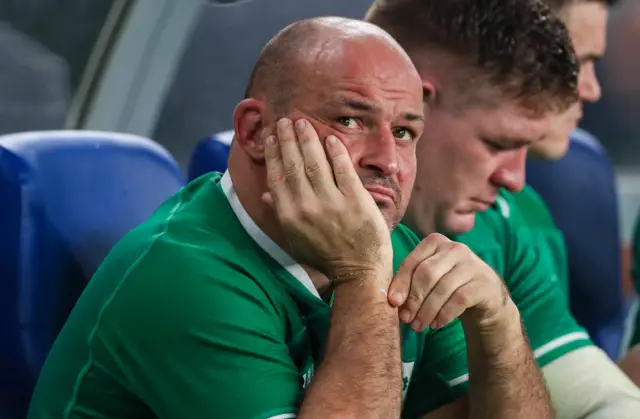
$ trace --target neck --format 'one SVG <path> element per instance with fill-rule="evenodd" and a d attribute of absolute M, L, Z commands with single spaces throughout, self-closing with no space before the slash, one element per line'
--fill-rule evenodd
<path fill-rule="evenodd" d="M 228 166 L 231 177 L 234 182 L 234 189 L 239 200 L 249 216 L 265 234 L 294 259 L 291 247 L 286 239 L 273 210 L 261 200 L 262 195 L 269 190 L 266 183 L 266 169 L 264 165 L 258 165 L 247 156 L 237 144 L 232 144 L 229 156 Z M 301 264 L 320 294 L 327 288 L 329 281 L 322 273 L 306 265 Z"/>

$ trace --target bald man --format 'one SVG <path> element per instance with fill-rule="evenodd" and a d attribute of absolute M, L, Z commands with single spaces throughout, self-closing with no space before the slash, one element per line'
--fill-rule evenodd
<path fill-rule="evenodd" d="M 47 359 L 33 398 L 28 418 L 232 418 L 399 418 L 404 401 L 403 417 L 419 417 L 416 413 L 434 411 L 456 398 L 455 380 L 466 371 L 451 369 L 446 358 L 465 349 L 458 345 L 462 331 L 459 321 L 442 328 L 461 313 L 469 347 L 472 417 L 552 418 L 549 399 L 520 324 L 519 314 L 498 276 L 465 247 L 436 234 L 422 242 L 398 223 L 403 217 L 415 175 L 415 143 L 424 130 L 421 80 L 407 55 L 386 33 L 372 25 L 335 17 L 302 21 L 287 28 L 266 46 L 252 74 L 246 97 L 234 112 L 235 140 L 231 148 L 228 173 L 202 176 L 163 204 L 148 221 L 126 236 L 111 252 L 82 295 Z M 416 331 L 399 325 L 398 311 L 388 304 L 386 291 L 396 269 L 416 282 L 434 280 L 435 297 L 428 300 L 431 320 Z M 424 417 L 431 419 L 468 417 L 445 410 Z"/>

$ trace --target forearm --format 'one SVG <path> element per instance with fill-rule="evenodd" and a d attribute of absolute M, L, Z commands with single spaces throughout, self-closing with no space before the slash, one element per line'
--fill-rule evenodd
<path fill-rule="evenodd" d="M 478 326 L 475 322 L 463 320 L 468 350 L 470 396 L 470 417 L 474 419 L 488 418 L 495 419 L 509 418 L 530 419 L 545 419 L 554 417 L 549 396 L 520 321 L 519 311 L 510 301 L 504 320 L 500 321 L 500 326 Z"/>
<path fill-rule="evenodd" d="M 386 295 L 375 284 L 376 280 L 364 279 L 337 286 L 332 307 L 331 325 L 322 363 L 306 395 L 299 417 L 301 419 L 330 418 L 399 418 L 401 409 L 402 374 L 401 369 L 399 321 L 397 311 L 388 304 Z"/>

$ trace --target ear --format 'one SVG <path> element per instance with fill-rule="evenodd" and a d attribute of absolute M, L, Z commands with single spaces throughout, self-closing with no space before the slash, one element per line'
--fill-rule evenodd
<path fill-rule="evenodd" d="M 422 79 L 423 96 L 423 100 L 425 104 L 429 104 L 433 103 L 436 99 L 437 94 L 437 90 L 436 85 L 434 81 Z"/>
<path fill-rule="evenodd" d="M 234 118 L 235 140 L 250 158 L 256 161 L 260 162 L 264 161 L 264 141 L 266 137 L 265 130 L 267 123 L 265 119 L 266 113 L 266 107 L 264 102 L 260 100 L 252 98 L 248 98 L 243 100 L 236 106 L 233 117 Z"/>

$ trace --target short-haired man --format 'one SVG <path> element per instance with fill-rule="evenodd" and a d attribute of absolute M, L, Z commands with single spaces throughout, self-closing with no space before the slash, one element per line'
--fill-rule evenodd
<path fill-rule="evenodd" d="M 621 283 L 609 287 L 576 288 L 587 283 L 604 283 L 600 281 L 582 281 L 575 285 L 572 293 L 568 292 L 572 287 L 570 283 L 569 270 L 571 263 L 562 232 L 556 227 L 549 209 L 541 197 L 530 186 L 525 185 L 521 192 L 512 194 L 514 202 L 518 207 L 525 220 L 526 225 L 532 232 L 542 257 L 555 266 L 557 281 L 568 299 L 572 294 L 580 297 L 580 306 L 589 308 L 588 314 L 576 307 L 573 313 L 577 320 L 590 331 L 594 326 L 589 319 L 600 318 L 603 323 L 614 321 L 622 304 Z M 582 115 L 582 103 L 595 103 L 601 98 L 601 87 L 595 71 L 595 64 L 604 54 L 606 47 L 606 37 L 609 8 L 617 3 L 617 0 L 545 0 L 551 7 L 554 13 L 562 19 L 566 26 L 572 39 L 580 67 L 578 86 L 579 101 L 564 115 L 574 129 Z M 562 158 L 568 150 L 570 134 L 563 129 L 559 129 L 553 134 L 529 147 L 529 157 L 548 160 L 556 160 Z M 594 257 L 587 260 L 578 260 L 585 272 L 593 272 L 601 274 L 612 266 L 618 266 L 620 254 L 613 251 L 610 255 L 618 259 L 607 263 L 609 258 Z M 608 277 L 619 281 L 619 272 L 609 272 Z M 576 131 L 575 136 L 581 136 Z"/>
<path fill-rule="evenodd" d="M 540 84 L 540 80 L 570 79 L 578 70 L 577 63 L 557 53 L 553 43 L 565 36 L 565 30 L 553 27 L 554 19 L 546 19 L 537 26 L 523 19 L 513 8 L 514 0 L 450 0 L 445 2 L 417 0 L 377 0 L 365 18 L 387 30 L 407 50 L 418 70 L 429 98 L 425 115 L 427 128 L 417 148 L 418 171 L 410 205 L 403 221 L 422 238 L 436 231 L 446 234 L 466 244 L 502 276 L 520 310 L 532 347 L 545 376 L 558 416 L 562 418 L 633 418 L 640 409 L 640 393 L 603 352 L 593 345 L 587 333 L 575 322 L 568 309 L 565 295 L 557 284 L 555 263 L 544 255 L 509 193 L 521 190 L 525 182 L 525 163 L 527 148 L 539 142 L 548 144 L 546 149 L 565 152 L 570 131 L 575 128 L 579 113 L 570 91 L 561 83 Z M 401 318 L 417 325 L 431 321 L 419 304 L 431 291 L 428 287 L 422 290 L 407 280 L 392 283 L 390 293 L 400 292 L 395 302 L 401 306 Z M 591 52 L 584 57 L 579 85 L 587 94 L 596 95 L 591 74 Z M 515 30 L 518 26 L 533 28 L 523 35 Z M 531 0 L 536 7 L 548 9 L 542 1 Z"/>
<path fill-rule="evenodd" d="M 115 246 L 83 293 L 50 353 L 36 387 L 28 418 L 195 418 L 246 419 L 383 418 L 419 417 L 448 403 L 457 395 L 452 383 L 459 376 L 461 364 L 446 362 L 448 357 L 464 351 L 461 323 L 468 343 L 472 417 L 544 419 L 553 417 L 549 398 L 525 336 L 517 309 L 498 275 L 467 248 L 436 234 L 422 242 L 400 225 L 415 179 L 415 145 L 423 130 L 423 93 L 420 79 L 409 57 L 389 35 L 372 24 L 340 18 L 319 18 L 296 23 L 279 33 L 264 49 L 253 72 L 247 96 L 234 111 L 235 137 L 226 174 L 200 177 L 162 205 L 152 217 Z M 419 332 L 400 326 L 397 309 L 389 304 L 386 290 L 398 265 L 417 283 L 428 282 L 450 300 L 428 301 L 439 328 Z M 468 414 L 444 408 L 424 418 L 463 419 Z M 464 311 L 460 321 L 440 329 Z M 420 263 L 430 257 L 429 267 Z"/>

